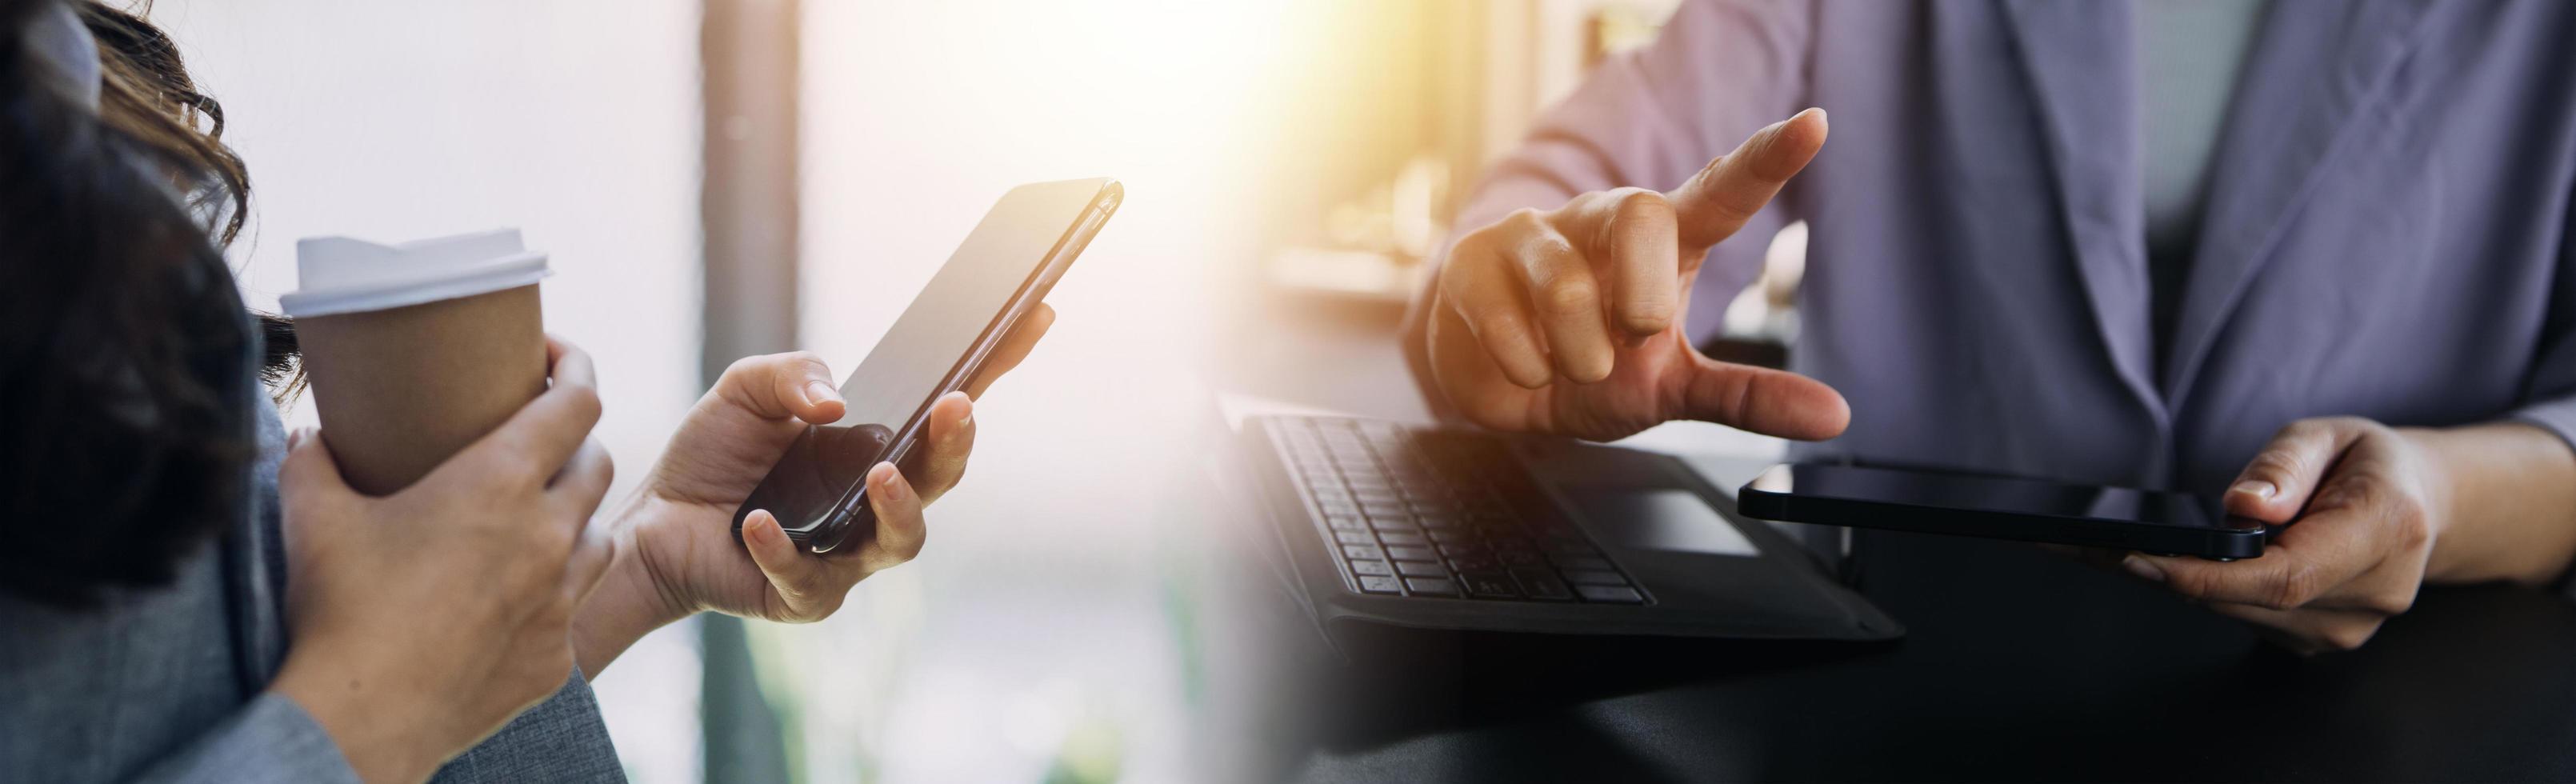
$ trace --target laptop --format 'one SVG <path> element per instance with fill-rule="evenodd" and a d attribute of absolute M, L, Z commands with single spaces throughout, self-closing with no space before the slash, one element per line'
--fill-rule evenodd
<path fill-rule="evenodd" d="M 1900 637 L 1904 629 L 1843 583 L 1837 552 L 1801 541 L 1794 534 L 1824 532 L 1839 547 L 1838 530 L 1789 528 L 1735 517 L 1731 499 L 1680 457 L 1564 439 L 1348 417 L 1271 415 L 1245 418 L 1239 431 L 1249 477 L 1275 543 L 1283 577 L 1330 638 L 1341 625 L 1365 623 L 1432 629 L 1570 634 L 1869 641 Z"/>

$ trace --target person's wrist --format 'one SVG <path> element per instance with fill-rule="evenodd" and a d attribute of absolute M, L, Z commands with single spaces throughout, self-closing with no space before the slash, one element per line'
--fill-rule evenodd
<path fill-rule="evenodd" d="M 2427 528 L 2437 536 L 2459 518 L 2456 501 L 2460 495 L 2453 457 L 2447 453 L 2442 429 L 2427 427 L 2391 428 L 2397 436 L 2407 442 L 2418 457 L 2423 475 L 2420 486 L 2424 495 Z"/>
<path fill-rule="evenodd" d="M 2460 485 L 2463 477 L 2458 465 L 2459 456 L 2451 452 L 2449 433 L 2443 429 L 2427 427 L 2393 428 L 2396 435 L 2410 444 L 2419 458 L 2418 463 L 2423 474 L 2420 486 L 2424 494 L 2426 575 L 2428 579 L 2439 579 L 2456 570 L 2453 557 L 2446 557 L 2445 539 L 2451 537 L 2467 517 L 2458 506 L 2467 494 Z"/>
<path fill-rule="evenodd" d="M 691 615 L 699 609 L 683 586 L 673 585 L 655 565 L 647 546 L 659 519 L 669 514 L 668 502 L 657 499 L 646 487 L 600 524 L 611 525 L 617 541 L 609 566 L 570 623 L 570 640 L 584 677 L 594 677 L 642 635 Z"/>
<path fill-rule="evenodd" d="M 298 705 L 328 737 L 361 780 L 371 782 L 414 782 L 426 780 L 445 757 L 427 727 L 406 725 L 403 719 L 418 717 L 418 709 L 438 702 L 384 692 L 400 683 L 400 679 L 374 678 L 346 671 L 358 660 L 315 650 L 329 647 L 301 640 L 268 689 Z M 390 711 L 384 706 L 407 706 Z"/>

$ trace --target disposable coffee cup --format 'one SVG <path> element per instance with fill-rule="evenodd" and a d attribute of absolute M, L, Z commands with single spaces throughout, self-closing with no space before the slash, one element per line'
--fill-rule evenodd
<path fill-rule="evenodd" d="M 350 487 L 371 495 L 388 495 L 411 485 L 454 454 L 500 426 L 546 388 L 547 362 L 537 283 L 549 273 L 546 253 L 526 250 L 517 229 L 501 230 L 387 245 L 342 237 L 307 238 L 298 242 L 299 291 L 280 297 L 283 310 L 295 320 L 305 368 L 325 439 Z"/>

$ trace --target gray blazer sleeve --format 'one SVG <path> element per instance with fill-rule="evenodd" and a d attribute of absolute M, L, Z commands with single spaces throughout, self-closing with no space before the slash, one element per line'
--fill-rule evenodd
<path fill-rule="evenodd" d="M 359 780 L 333 741 L 300 705 L 275 693 L 263 693 L 187 748 L 163 760 L 135 780 L 133 784 L 223 784 L 263 782 L 355 783 Z M 605 729 L 593 694 L 584 679 L 574 676 L 554 696 L 525 712 L 491 737 L 449 762 L 432 779 L 447 784 L 486 782 L 623 782 L 625 777 Z"/>
<path fill-rule="evenodd" d="M 263 693 L 217 724 L 195 743 L 161 761 L 135 780 L 136 784 L 229 784 L 233 782 L 359 782 L 335 743 L 299 704 L 274 693 Z"/>
<path fill-rule="evenodd" d="M 465 784 L 479 782 L 622 782 L 626 780 L 591 688 L 578 672 L 552 697 L 517 717 L 494 735 L 448 763 L 431 781 L 441 784 Z"/>

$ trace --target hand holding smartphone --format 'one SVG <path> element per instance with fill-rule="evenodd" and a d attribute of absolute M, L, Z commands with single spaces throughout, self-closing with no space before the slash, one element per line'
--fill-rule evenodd
<path fill-rule="evenodd" d="M 764 508 L 776 517 L 789 539 L 810 552 L 823 553 L 864 542 L 875 532 L 875 517 L 865 497 L 865 475 L 876 462 L 901 462 L 924 436 L 930 405 L 945 393 L 963 388 L 1018 319 L 1037 305 L 1120 204 L 1124 188 L 1114 180 L 1102 178 L 1023 185 L 1010 191 L 993 207 L 841 386 L 847 413 L 832 424 L 808 426 L 732 516 L 735 541 L 749 512 Z"/>

